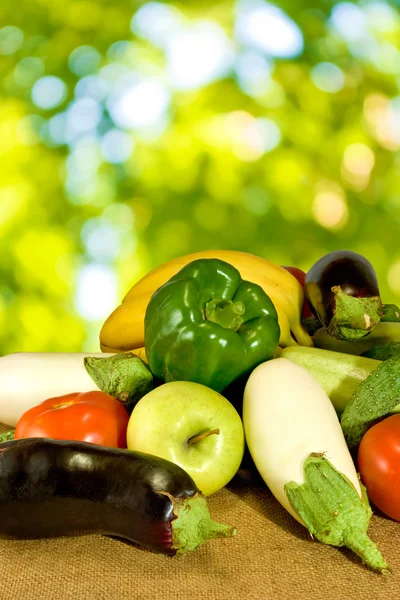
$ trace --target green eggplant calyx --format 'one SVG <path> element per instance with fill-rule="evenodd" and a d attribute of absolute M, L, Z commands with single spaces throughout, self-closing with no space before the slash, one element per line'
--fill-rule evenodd
<path fill-rule="evenodd" d="M 383 304 L 381 308 L 381 321 L 384 322 L 400 322 L 400 310 L 398 306 L 394 304 Z"/>
<path fill-rule="evenodd" d="M 208 508 L 206 498 L 197 494 L 191 498 L 181 499 L 169 496 L 174 507 L 174 513 L 177 517 L 171 522 L 172 532 L 172 547 L 176 550 L 176 554 L 180 554 L 194 550 L 209 539 L 231 537 L 236 535 L 236 528 L 222 524 L 211 519 Z"/>
<path fill-rule="evenodd" d="M 285 485 L 284 489 L 291 505 L 313 537 L 326 544 L 348 547 L 360 557 L 362 562 L 374 570 L 383 573 L 389 572 L 389 567 L 376 545 L 367 535 L 367 530 L 372 514 L 364 486 L 360 482 L 361 497 L 352 482 L 342 473 L 338 471 L 334 467 L 324 455 L 315 453 L 308 456 L 304 463 L 304 484 L 298 484 L 292 481 Z"/>
<path fill-rule="evenodd" d="M 132 353 L 128 352 L 114 355 L 109 357 L 84 357 L 84 364 L 89 375 L 100 390 L 115 397 L 129 410 L 146 394 L 153 389 L 153 376 L 150 370 L 144 361 L 139 357 Z"/>
<path fill-rule="evenodd" d="M 382 303 L 379 296 L 361 298 L 352 296 L 343 292 L 340 286 L 335 286 L 331 289 L 335 297 L 335 311 L 327 330 L 330 335 L 338 339 L 351 341 L 359 339 L 370 333 L 379 322 L 381 318 L 381 311 Z"/>
<path fill-rule="evenodd" d="M 227 329 L 230 329 L 236 331 L 240 328 L 243 323 L 242 315 L 244 315 L 246 309 L 244 303 L 240 301 L 225 300 L 219 299 L 213 299 L 205 304 L 205 316 L 206 320 L 216 323 Z"/>

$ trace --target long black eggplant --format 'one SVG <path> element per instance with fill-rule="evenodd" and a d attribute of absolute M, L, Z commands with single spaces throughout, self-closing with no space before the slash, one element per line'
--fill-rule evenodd
<path fill-rule="evenodd" d="M 56 440 L 44 438 L 27 438 L 0 443 L 0 537 L 16 539 L 47 538 L 99 533 L 129 540 L 155 552 L 172 555 L 195 549 L 207 539 L 233 536 L 236 532 L 234 528 L 217 523 L 211 519 L 206 501 L 190 476 L 183 469 L 169 461 L 148 454 L 104 447 L 89 443 Z"/>
<path fill-rule="evenodd" d="M 338 339 L 351 341 L 361 338 L 371 332 L 380 320 L 382 312 L 382 306 L 376 274 L 372 264 L 364 257 L 354 252 L 343 250 L 328 253 L 316 262 L 306 274 L 305 287 L 305 294 L 313 312 L 330 335 Z"/>

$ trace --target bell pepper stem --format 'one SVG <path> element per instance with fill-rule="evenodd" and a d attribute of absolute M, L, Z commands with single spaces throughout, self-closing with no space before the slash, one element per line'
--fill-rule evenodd
<path fill-rule="evenodd" d="M 235 331 L 239 329 L 243 322 L 242 316 L 245 312 L 245 306 L 243 302 L 239 301 L 217 299 L 213 299 L 205 304 L 205 316 L 206 320 L 216 323 L 225 328 Z"/>

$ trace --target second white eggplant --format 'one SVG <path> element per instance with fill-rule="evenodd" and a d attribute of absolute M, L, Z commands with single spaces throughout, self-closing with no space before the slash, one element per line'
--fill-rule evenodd
<path fill-rule="evenodd" d="M 85 356 L 104 357 L 111 356 L 110 354 L 96 353 L 89 354 L 83 353 L 14 353 L 0 358 L 0 422 L 10 426 L 14 427 L 24 412 L 43 401 L 49 398 L 76 392 L 84 392 L 99 389 L 87 372 L 84 366 L 84 360 Z"/>
<path fill-rule="evenodd" d="M 335 409 L 322 387 L 306 369 L 284 358 L 278 358 L 259 365 L 251 374 L 246 385 L 243 402 L 243 421 L 247 444 L 258 471 L 273 494 L 292 516 L 308 528 L 311 534 L 324 543 L 352 548 L 373 570 L 386 571 L 387 565 L 375 544 L 368 538 L 366 531 L 372 513 L 347 446 Z"/>

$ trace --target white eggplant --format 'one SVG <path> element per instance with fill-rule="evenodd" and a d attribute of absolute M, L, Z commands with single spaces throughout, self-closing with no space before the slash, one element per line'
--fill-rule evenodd
<path fill-rule="evenodd" d="M 84 365 L 85 356 L 104 357 L 111 356 L 111 354 L 99 353 L 15 353 L 0 358 L 0 422 L 13 427 L 25 411 L 47 399 L 75 392 L 84 392 L 99 389 L 88 373 Z"/>
<path fill-rule="evenodd" d="M 247 445 L 257 469 L 272 493 L 293 517 L 308 528 L 311 534 L 322 542 L 338 546 L 348 546 L 373 568 L 380 571 L 387 569 L 387 565 L 375 544 L 368 538 L 366 531 L 372 513 L 364 489 L 361 485 L 335 410 L 326 393 L 315 378 L 304 368 L 284 358 L 277 358 L 261 364 L 251 373 L 245 388 L 243 403 L 243 421 Z"/>

